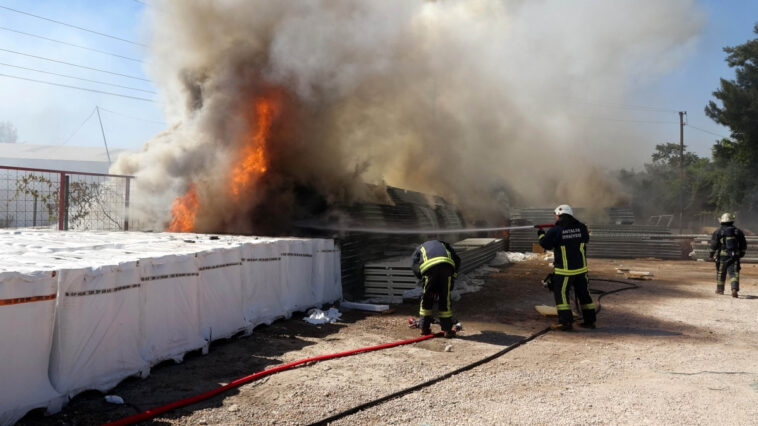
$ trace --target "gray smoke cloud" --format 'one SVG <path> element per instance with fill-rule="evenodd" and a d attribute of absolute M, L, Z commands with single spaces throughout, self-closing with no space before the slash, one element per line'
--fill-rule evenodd
<path fill-rule="evenodd" d="M 146 143 L 140 153 L 120 157 L 112 171 L 137 176 L 133 207 L 144 225 L 160 229 L 169 222 L 171 202 L 195 183 L 200 203 L 196 226 L 199 231 L 255 232 L 271 216 L 285 216 L 292 207 L 292 187 L 306 183 L 335 202 L 371 198 L 362 182 L 383 183 L 440 195 L 476 214 L 491 212 L 500 187 L 527 204 L 569 203 L 586 206 L 609 206 L 624 196 L 603 168 L 635 153 L 635 135 L 631 130 L 609 141 L 607 132 L 584 119 L 588 105 L 621 104 L 639 86 L 674 68 L 694 47 L 705 17 L 693 0 L 586 0 L 582 1 L 496 0 L 436 1 L 294 0 L 261 1 L 241 0 L 154 0 L 146 18 L 150 36 L 150 72 L 161 89 L 168 117 L 175 125 Z M 229 195 L 229 174 L 239 160 L 241 147 L 261 145 L 252 135 L 266 131 L 266 172 L 253 174 L 254 185 L 242 197 Z M 274 109 L 270 125 L 262 124 L 256 101 L 273 98 Z"/>

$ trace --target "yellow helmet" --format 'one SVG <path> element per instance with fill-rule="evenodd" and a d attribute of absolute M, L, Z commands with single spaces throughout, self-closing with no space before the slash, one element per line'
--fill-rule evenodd
<path fill-rule="evenodd" d="M 722 214 L 719 220 L 720 223 L 724 223 L 733 222 L 735 219 L 734 215 L 730 213 L 726 212 Z"/>

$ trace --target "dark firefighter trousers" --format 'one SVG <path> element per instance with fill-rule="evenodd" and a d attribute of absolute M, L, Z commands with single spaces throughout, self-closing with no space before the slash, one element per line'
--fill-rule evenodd
<path fill-rule="evenodd" d="M 728 274 L 730 279 L 731 289 L 739 291 L 739 272 L 741 268 L 739 260 L 729 257 L 719 259 L 716 263 L 717 269 L 717 291 L 723 292 L 725 287 L 726 278 Z"/>
<path fill-rule="evenodd" d="M 569 290 L 573 287 L 575 293 L 580 302 L 584 322 L 589 323 L 596 323 L 596 313 L 594 304 L 589 291 L 588 274 L 582 272 L 582 274 L 567 276 L 554 274 L 552 280 L 552 287 L 560 324 L 571 325 L 574 321 L 569 298 Z"/>
<path fill-rule="evenodd" d="M 441 327 L 443 331 L 452 331 L 452 307 L 450 298 L 453 285 L 453 278 L 454 270 L 453 266 L 445 263 L 434 266 L 427 270 L 422 277 L 423 285 L 423 293 L 421 299 L 419 314 L 422 330 L 429 327 L 432 321 L 434 302 L 437 301 Z"/>

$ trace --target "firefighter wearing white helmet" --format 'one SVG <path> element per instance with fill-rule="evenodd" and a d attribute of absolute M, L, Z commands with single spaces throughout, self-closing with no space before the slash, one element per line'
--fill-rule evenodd
<path fill-rule="evenodd" d="M 733 225 L 735 218 L 733 214 L 727 212 L 722 214 L 719 220 L 721 227 L 713 233 L 710 244 L 710 250 L 709 259 L 716 262 L 717 272 L 717 281 L 716 294 L 724 294 L 726 278 L 727 274 L 730 279 L 731 293 L 732 297 L 738 298 L 739 286 L 740 259 L 745 255 L 747 247 L 746 239 L 743 231 Z"/>
<path fill-rule="evenodd" d="M 563 214 L 567 214 L 573 216 L 573 210 L 570 205 L 564 204 L 557 206 L 554 211 L 555 215 L 559 217 Z"/>
<path fill-rule="evenodd" d="M 546 232 L 541 229 L 538 230 L 539 243 L 545 250 L 554 250 L 554 272 L 551 279 L 550 287 L 553 292 L 560 322 L 550 328 L 568 331 L 572 329 L 574 320 L 568 296 L 568 292 L 572 285 L 581 305 L 583 320 L 581 327 L 594 329 L 596 325 L 596 315 L 595 306 L 590 294 L 588 284 L 588 270 L 586 256 L 586 249 L 589 239 L 587 227 L 573 216 L 573 209 L 568 204 L 562 204 L 555 208 L 556 224 Z"/>

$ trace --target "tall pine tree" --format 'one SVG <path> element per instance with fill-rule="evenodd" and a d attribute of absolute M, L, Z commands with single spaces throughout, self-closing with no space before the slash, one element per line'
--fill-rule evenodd
<path fill-rule="evenodd" d="M 731 138 L 718 141 L 713 148 L 713 159 L 721 171 L 716 180 L 713 190 L 713 199 L 718 208 L 725 210 L 737 210 L 753 215 L 758 211 L 758 169 L 755 165 L 758 164 L 758 38 L 737 46 L 723 48 L 727 55 L 726 60 L 729 66 L 735 69 L 735 80 L 720 79 L 720 89 L 713 92 L 713 96 L 721 103 L 711 100 L 705 108 L 705 114 L 718 123 L 730 128 Z M 754 27 L 754 33 L 758 34 L 758 23 Z"/>

